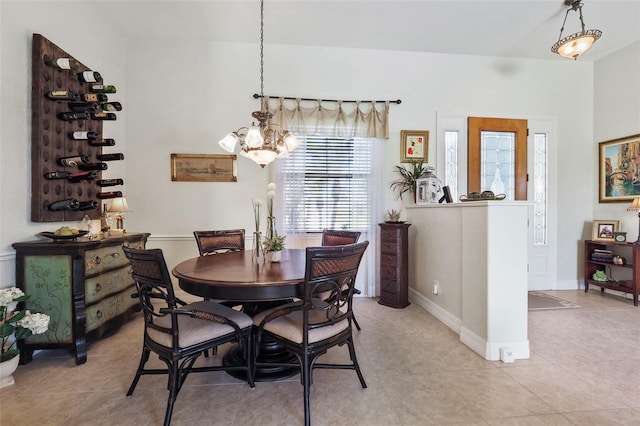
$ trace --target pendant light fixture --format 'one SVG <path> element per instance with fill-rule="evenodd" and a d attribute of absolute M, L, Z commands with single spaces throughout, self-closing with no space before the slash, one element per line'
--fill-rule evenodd
<path fill-rule="evenodd" d="M 268 164 L 277 158 L 285 158 L 301 144 L 294 134 L 276 124 L 269 123 L 273 115 L 268 111 L 267 100 L 263 95 L 264 80 L 264 0 L 260 1 L 260 88 L 261 110 L 252 112 L 252 117 L 258 121 L 258 126 L 254 123 L 249 127 L 243 127 L 229 134 L 219 141 L 219 145 L 227 152 L 234 153 L 235 145 L 239 143 L 241 155 L 249 158 L 262 167 Z"/>
<path fill-rule="evenodd" d="M 566 13 L 558 41 L 552 46 L 551 51 L 564 57 L 576 60 L 581 55 L 585 53 L 591 47 L 593 43 L 601 37 L 602 31 L 595 29 L 585 30 L 585 26 L 582 13 L 583 4 L 581 0 L 564 0 L 564 5 L 569 7 Z M 582 31 L 563 38 L 562 35 L 569 12 L 578 10 Z"/>

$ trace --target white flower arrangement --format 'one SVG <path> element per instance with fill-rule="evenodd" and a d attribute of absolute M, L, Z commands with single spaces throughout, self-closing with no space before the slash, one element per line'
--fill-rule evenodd
<path fill-rule="evenodd" d="M 33 334 L 40 334 L 44 333 L 48 330 L 50 319 L 48 315 L 40 313 L 32 313 L 28 310 L 16 311 L 18 303 L 26 301 L 29 297 L 19 288 L 14 287 L 0 289 L 0 362 L 6 361 L 20 354 L 19 350 L 14 347 L 17 340 L 26 338 Z M 14 339 L 10 338 L 14 334 Z"/>

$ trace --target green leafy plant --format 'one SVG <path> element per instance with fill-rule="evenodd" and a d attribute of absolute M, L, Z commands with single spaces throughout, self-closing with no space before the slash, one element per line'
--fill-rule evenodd
<path fill-rule="evenodd" d="M 434 172 L 436 169 L 421 161 L 411 161 L 406 168 L 404 164 L 394 166 L 396 171 L 401 176 L 396 180 L 391 182 L 390 187 L 393 190 L 397 192 L 396 199 L 401 199 L 403 194 L 408 193 L 415 194 L 416 188 L 416 181 L 430 173 Z"/>
<path fill-rule="evenodd" d="M 269 237 L 264 239 L 263 244 L 263 248 L 265 252 L 274 252 L 284 250 L 285 246 L 285 242 L 286 236 L 284 235 L 280 235 L 276 232 L 273 237 Z"/>
<path fill-rule="evenodd" d="M 399 222 L 400 220 L 401 214 L 401 210 L 395 211 L 397 210 L 393 209 L 387 211 L 387 220 L 390 222 Z"/>

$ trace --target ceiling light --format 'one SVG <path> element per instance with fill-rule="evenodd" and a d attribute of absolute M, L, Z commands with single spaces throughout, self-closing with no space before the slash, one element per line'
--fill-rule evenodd
<path fill-rule="evenodd" d="M 581 55 L 585 53 L 591 47 L 593 43 L 601 37 L 602 31 L 595 29 L 585 30 L 585 26 L 582 13 L 582 1 L 578 0 L 565 0 L 564 4 L 571 7 L 567 10 L 558 41 L 552 46 L 551 51 L 567 58 L 577 59 Z M 582 31 L 563 38 L 562 35 L 569 12 L 573 10 L 579 12 L 579 17 Z"/>
<path fill-rule="evenodd" d="M 250 127 L 243 127 L 229 134 L 219 141 L 219 145 L 227 152 L 233 153 L 236 146 L 239 142 L 240 154 L 251 159 L 263 167 L 277 158 L 285 158 L 301 144 L 294 134 L 276 124 L 269 123 L 273 115 L 268 111 L 267 100 L 263 95 L 264 79 L 264 8 L 264 1 L 260 0 L 260 88 L 261 110 L 252 112 L 252 117 L 258 121 L 257 126 L 254 122 Z"/>

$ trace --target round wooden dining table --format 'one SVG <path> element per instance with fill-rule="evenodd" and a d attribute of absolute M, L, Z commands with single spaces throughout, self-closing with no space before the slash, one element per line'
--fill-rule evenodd
<path fill-rule="evenodd" d="M 182 262 L 174 267 L 172 273 L 178 279 L 179 287 L 188 293 L 205 298 L 229 301 L 242 302 L 244 312 L 251 316 L 265 309 L 275 306 L 302 295 L 305 273 L 306 251 L 302 249 L 287 249 L 282 252 L 281 262 L 255 261 L 250 250 L 237 251 L 197 257 Z M 275 363 L 292 362 L 296 359 L 281 346 L 263 339 L 260 344 L 259 363 Z M 299 368 L 268 366 L 257 369 L 255 381 L 271 381 L 283 379 L 299 373 Z M 237 344 L 223 358 L 223 363 L 232 365 L 244 363 L 244 350 Z M 245 374 L 241 371 L 228 371 L 234 377 L 245 379 Z"/>

